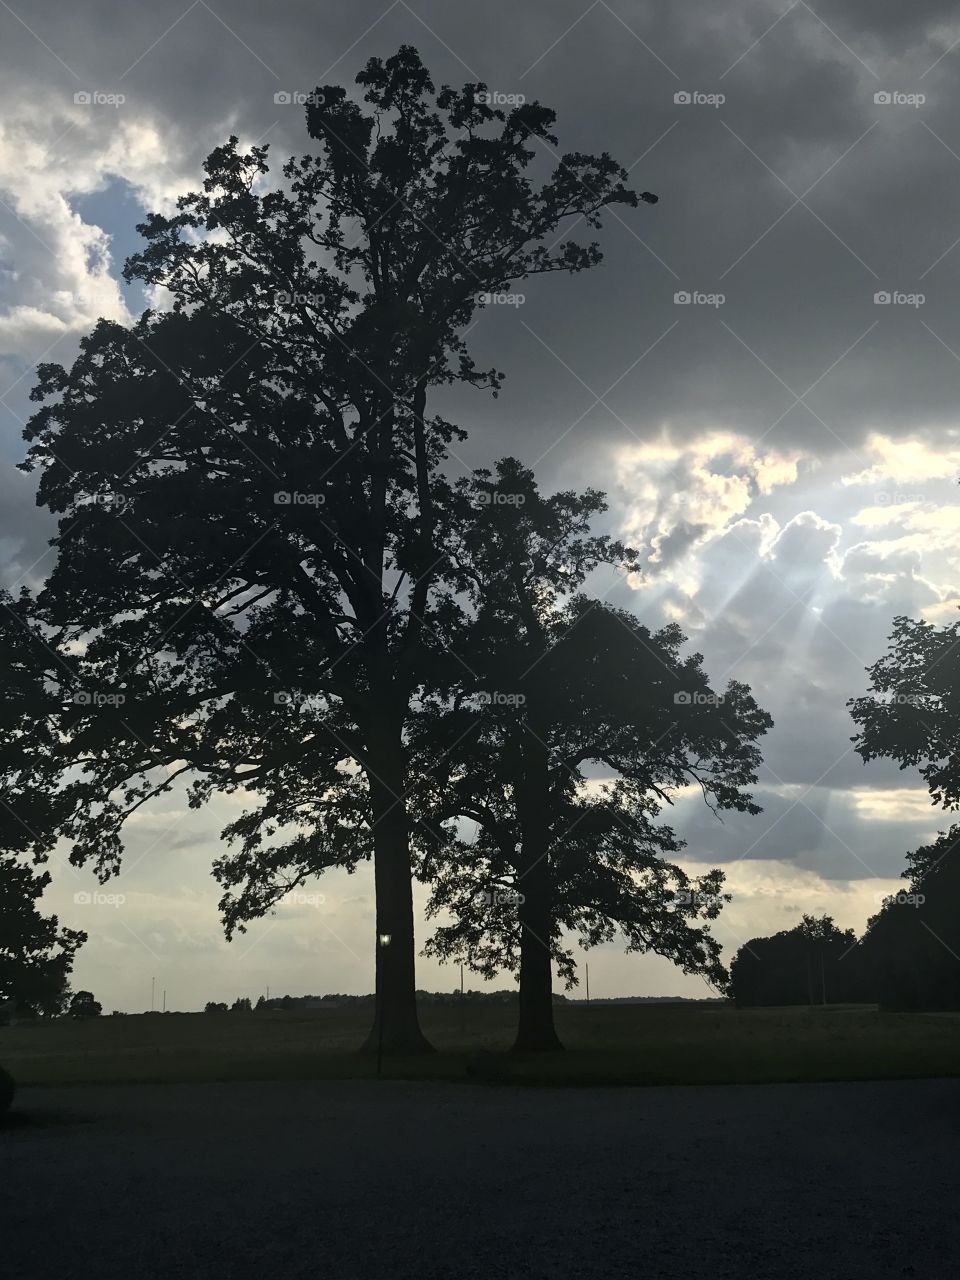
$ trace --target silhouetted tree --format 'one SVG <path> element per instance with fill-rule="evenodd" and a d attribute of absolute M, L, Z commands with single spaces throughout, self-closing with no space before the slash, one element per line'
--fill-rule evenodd
<path fill-rule="evenodd" d="M 879 757 L 897 760 L 902 769 L 916 767 L 927 784 L 933 804 L 949 809 L 960 807 L 960 651 L 960 621 L 944 626 L 897 616 L 886 654 L 869 668 L 870 694 L 850 701 L 851 713 L 860 730 L 853 740 L 865 763 Z M 900 1008 L 960 1008 L 960 937 L 956 923 L 960 916 L 960 867 L 955 851 L 960 828 L 953 827 L 931 844 L 907 855 L 910 891 L 896 895 L 870 923 L 864 941 L 882 1004 Z"/>
<path fill-rule="evenodd" d="M 68 997 L 68 982 L 76 951 L 88 937 L 85 933 L 60 926 L 57 916 L 42 916 L 37 904 L 51 878 L 48 872 L 37 872 L 14 854 L 0 853 L 0 1004 L 12 1000 L 18 1014 L 52 1016 L 62 1012 Z"/>
<path fill-rule="evenodd" d="M 48 688 L 48 673 L 59 664 L 56 654 L 33 633 L 28 618 L 30 602 L 26 594 L 17 601 L 0 589 L 0 773 L 0 1004 L 12 1003 L 18 1014 L 55 1015 L 63 1010 L 75 952 L 86 939 L 85 933 L 60 927 L 57 916 L 43 917 L 37 904 L 51 879 L 49 872 L 37 872 L 22 855 L 31 852 L 35 861 L 44 861 L 55 843 L 57 825 L 70 810 L 73 794 L 69 783 L 58 788 L 46 786 L 48 762 L 57 744 L 55 719 L 61 705 L 56 693 Z"/>
<path fill-rule="evenodd" d="M 71 1017 L 78 1019 L 97 1017 L 102 1014 L 102 1006 L 90 991 L 77 991 L 71 998 L 68 1011 Z"/>
<path fill-rule="evenodd" d="M 805 914 L 797 926 L 768 937 L 753 938 L 739 948 L 730 966 L 730 992 L 739 1007 L 860 1002 L 873 1000 L 869 974 L 864 965 L 854 929 L 840 930 L 828 914 L 819 919 Z"/>
<path fill-rule="evenodd" d="M 230 1007 L 230 1012 L 237 1012 L 241 1013 L 250 1012 L 252 1008 L 250 999 L 245 997 L 238 997 Z"/>
<path fill-rule="evenodd" d="M 424 781 L 417 837 L 424 852 L 424 878 L 437 881 L 432 909 L 456 911 L 458 924 L 440 930 L 430 945 L 435 954 L 464 961 L 489 974 L 504 966 L 520 975 L 518 1049 L 559 1048 L 553 1021 L 551 957 L 570 978 L 573 960 L 560 947 L 564 928 L 595 945 L 622 930 L 630 950 L 656 950 L 690 971 L 725 981 L 717 943 L 691 920 L 716 915 L 722 902 L 719 870 L 694 883 L 663 857 L 683 848 L 674 831 L 653 821 L 675 789 L 696 782 L 713 808 L 760 812 L 744 789 L 756 780 L 757 740 L 772 723 L 743 685 L 732 681 L 723 696 L 712 693 L 698 655 L 680 657 L 684 637 L 676 625 L 652 634 L 631 615 L 580 595 L 585 578 L 602 563 L 633 569 L 634 554 L 608 537 L 591 535 L 590 520 L 606 508 L 602 495 L 593 490 L 542 497 L 531 472 L 509 458 L 460 485 L 459 494 L 472 510 L 452 559 L 471 614 L 448 645 L 455 655 L 442 669 L 450 683 L 446 695 L 427 701 L 416 723 Z M 452 819 L 475 821 L 479 834 L 472 847 L 449 834 L 446 849 L 437 839 L 437 826 Z M 584 769 L 600 765 L 616 783 L 591 796 Z"/>
<path fill-rule="evenodd" d="M 224 1002 L 216 1002 L 210 1001 L 205 1004 L 204 1011 L 206 1013 L 226 1013 L 228 1010 L 228 1005 Z"/>
<path fill-rule="evenodd" d="M 141 228 L 148 247 L 128 261 L 124 273 L 170 300 L 169 309 L 146 311 L 131 329 L 101 320 L 70 369 L 40 365 L 29 466 L 41 470 L 40 500 L 61 515 L 58 562 L 41 595 L 37 616 L 84 697 L 66 708 L 56 763 L 82 763 L 86 787 L 68 824 L 76 863 L 92 858 L 103 876 L 118 867 L 124 817 L 187 773 L 195 774 L 194 804 L 216 790 L 253 789 L 267 817 L 288 815 L 283 776 L 295 769 L 320 796 L 359 767 L 368 789 L 376 891 L 376 931 L 393 939 L 377 955 L 377 1023 L 391 1049 L 426 1048 L 417 1023 L 404 726 L 411 700 L 424 679 L 445 568 L 441 532 L 448 493 L 439 473 L 455 429 L 426 410 L 429 389 L 457 381 L 497 390 L 500 374 L 476 368 L 461 337 L 482 296 L 539 273 L 583 270 L 601 260 L 596 244 L 578 245 L 561 233 L 567 222 L 596 228 L 605 205 L 639 203 L 609 155 L 567 154 L 540 187 L 526 176 L 540 143 L 553 147 L 553 112 L 532 102 L 505 113 L 484 103 L 481 85 L 436 91 L 415 50 L 406 46 L 386 62 L 373 58 L 357 78 L 364 102 L 353 102 L 339 86 L 318 88 L 306 116 L 318 151 L 286 163 L 282 189 L 266 189 L 267 147 L 242 152 L 235 137 L 207 158 L 204 191 L 183 197 L 173 218 L 152 215 Z M 278 842 L 322 868 L 342 858 L 347 835 L 308 828 Z"/>
<path fill-rule="evenodd" d="M 869 695 L 851 700 L 848 704 L 859 731 L 852 740 L 865 763 L 876 758 L 896 759 L 902 768 L 917 767 L 927 784 L 934 803 L 950 809 L 960 805 L 960 740 L 956 734 L 960 718 L 960 622 L 943 627 L 901 616 L 896 618 L 887 653 L 868 669 L 872 688 Z"/>
<path fill-rule="evenodd" d="M 909 882 L 900 892 L 891 894 L 880 911 L 869 922 L 862 946 L 881 1006 L 896 1009 L 960 1009 L 960 826 L 953 826 L 931 843 L 907 854 L 908 865 L 902 876 Z"/>

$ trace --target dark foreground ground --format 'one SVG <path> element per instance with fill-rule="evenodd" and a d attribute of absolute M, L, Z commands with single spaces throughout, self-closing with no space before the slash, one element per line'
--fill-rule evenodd
<path fill-rule="evenodd" d="M 42 1280 L 319 1277 L 332 1280 L 477 1280 L 657 1278 L 836 1280 L 960 1277 L 960 1233 L 955 1203 L 960 1179 L 960 1080 L 749 1086 L 539 1090 L 429 1082 L 324 1080 L 315 1082 L 144 1085 L 22 1089 L 12 1121 L 0 1133 L 0 1248 L 5 1276 Z"/>
<path fill-rule="evenodd" d="M 743 1010 L 721 1003 L 558 1006 L 557 1023 L 566 1054 L 505 1054 L 516 1033 L 516 1005 L 420 1005 L 425 1034 L 440 1052 L 403 1062 L 387 1054 L 383 1073 L 394 1078 L 470 1081 L 471 1076 L 506 1083 L 547 1085 L 789 1083 L 849 1080 L 960 1077 L 960 1016 L 882 1012 L 873 1007 L 836 1005 Z M 195 1013 L 47 1020 L 0 1029 L 0 1061 L 21 1085 L 126 1084 L 370 1078 L 376 1066 L 371 1056 L 356 1053 L 369 1031 L 371 1008 L 355 1005 L 316 1010 L 212 1015 Z"/>

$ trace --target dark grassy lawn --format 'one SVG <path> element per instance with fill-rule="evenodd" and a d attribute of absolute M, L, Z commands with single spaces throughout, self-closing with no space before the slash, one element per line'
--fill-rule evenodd
<path fill-rule="evenodd" d="M 513 1031 L 513 1011 L 498 1006 L 424 1006 L 421 1020 L 438 1054 L 412 1061 L 386 1056 L 382 1074 L 396 1078 L 465 1079 L 544 1084 L 705 1084 L 960 1076 L 960 1016 L 882 1013 L 867 1005 L 742 1010 L 707 1003 L 676 1005 L 604 1005 L 559 1007 L 558 1024 L 568 1052 L 559 1055 L 521 1056 L 506 1054 Z M 272 1079 L 361 1078 L 375 1073 L 375 1061 L 355 1052 L 367 1029 L 369 1010 L 347 1007 L 305 1013 L 137 1015 L 0 1028 L 0 1059 L 21 1085 Z"/>

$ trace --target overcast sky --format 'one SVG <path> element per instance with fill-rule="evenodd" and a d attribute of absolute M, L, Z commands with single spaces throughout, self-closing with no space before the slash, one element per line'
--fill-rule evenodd
<path fill-rule="evenodd" d="M 198 185 L 202 158 L 233 131 L 246 143 L 269 142 L 274 164 L 309 147 L 301 107 L 275 98 L 351 81 L 366 59 L 415 43 L 438 84 L 483 80 L 496 92 L 539 100 L 557 110 L 561 151 L 609 151 L 660 204 L 613 212 L 601 237 L 606 262 L 592 273 L 518 284 L 522 304 L 485 309 L 469 338 L 479 364 L 503 368 L 508 380 L 499 400 L 463 391 L 443 407 L 470 433 L 456 465 L 485 465 L 508 450 L 535 467 L 545 489 L 594 484 L 610 494 L 608 525 L 644 550 L 644 580 L 603 588 L 651 626 L 678 620 L 717 685 L 745 679 L 774 718 L 758 792 L 763 814 L 717 822 L 696 795 L 680 796 L 674 823 L 686 837 L 689 870 L 724 865 L 733 901 L 715 927 L 730 956 L 745 938 L 796 924 L 802 911 L 827 912 L 858 931 L 896 884 L 907 852 L 946 827 L 915 772 L 858 760 L 845 700 L 866 690 L 864 667 L 881 655 L 895 614 L 952 620 L 958 604 L 960 335 L 960 129 L 957 125 L 960 14 L 948 0 L 682 0 L 526 0 L 525 4 L 276 0 L 159 0 L 151 5 L 12 0 L 0 9 L 0 580 L 10 588 L 43 580 L 51 523 L 34 505 L 33 481 L 15 470 L 37 360 L 71 361 L 79 338 L 101 315 L 128 322 L 145 303 L 119 276 L 143 215 Z M 311 886 L 325 900 L 290 903 L 229 946 L 222 939 L 209 867 L 234 804 L 220 801 L 199 814 L 169 796 L 131 825 L 125 872 L 102 890 L 123 902 L 74 902 L 74 895 L 98 890 L 91 872 L 62 868 L 48 897 L 65 922 L 90 931 L 75 976 L 111 1009 L 148 1006 L 152 976 L 179 1009 L 243 994 L 372 990 L 373 879 L 367 869 Z M 592 995 L 704 992 L 666 962 L 607 947 L 590 954 Z M 459 975 L 421 960 L 419 985 L 450 989 Z"/>

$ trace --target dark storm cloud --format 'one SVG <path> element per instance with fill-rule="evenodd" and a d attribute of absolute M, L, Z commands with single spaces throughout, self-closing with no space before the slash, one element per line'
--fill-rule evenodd
<path fill-rule="evenodd" d="M 867 426 L 936 420 L 951 412 L 960 384 L 960 328 L 950 297 L 960 251 L 919 280 L 956 237 L 952 209 L 960 195 L 960 162 L 951 153 L 954 55 L 949 53 L 946 5 L 874 5 L 580 3 L 470 6 L 346 3 L 317 7 L 300 3 L 133 7 L 102 3 L 74 9 L 39 0 L 25 17 L 35 36 L 8 14 L 0 20 L 17 93 L 45 101 L 70 98 L 77 88 L 123 89 L 126 111 L 154 119 L 198 169 L 201 156 L 230 129 L 269 141 L 278 159 L 306 145 L 300 108 L 273 104 L 277 90 L 310 90 L 319 80 L 349 83 L 366 57 L 415 42 L 440 82 L 484 79 L 503 92 L 523 92 L 558 108 L 561 149 L 608 149 L 663 198 L 659 208 L 617 212 L 603 236 L 607 266 L 582 278 L 528 283 L 526 305 L 507 316 L 482 316 L 472 338 L 479 357 L 505 368 L 509 382 L 495 416 L 471 398 L 457 401 L 458 415 L 476 433 L 463 452 L 469 462 L 482 461 L 520 433 L 531 462 L 584 415 L 558 448 L 562 458 L 604 439 L 624 442 L 668 418 L 679 432 L 720 420 L 778 441 L 800 438 L 825 453 L 856 442 Z M 924 288 L 929 300 L 924 313 L 873 307 L 875 290 Z M 929 98 L 923 109 L 874 105 L 877 90 L 919 91 Z M 675 291 L 724 292 L 723 307 L 675 306 Z M 673 102 L 680 91 L 726 94 L 719 108 Z M 805 406 L 790 404 L 837 362 Z"/>
<path fill-rule="evenodd" d="M 689 843 L 684 855 L 695 862 L 723 866 L 729 872 L 739 861 L 780 860 L 831 881 L 864 881 L 899 877 L 904 866 L 904 850 L 921 846 L 950 825 L 931 809 L 900 819 L 893 812 L 875 820 L 865 819 L 828 788 L 797 787 L 778 791 L 762 785 L 755 794 L 764 811 L 759 816 L 725 815 L 720 823 L 695 796 L 678 809 L 674 826 Z"/>

